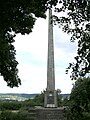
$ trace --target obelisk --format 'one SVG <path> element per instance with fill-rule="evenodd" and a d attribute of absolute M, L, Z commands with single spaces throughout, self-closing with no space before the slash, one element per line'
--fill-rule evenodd
<path fill-rule="evenodd" d="M 53 10 L 49 9 L 49 15 L 48 30 L 48 52 L 47 67 L 47 88 L 45 92 L 44 105 L 44 107 L 48 107 L 52 108 L 53 107 L 57 107 L 57 93 L 55 89 L 55 74 L 54 59 L 54 49 L 53 34 L 53 26 L 52 15 L 52 11 Z"/>

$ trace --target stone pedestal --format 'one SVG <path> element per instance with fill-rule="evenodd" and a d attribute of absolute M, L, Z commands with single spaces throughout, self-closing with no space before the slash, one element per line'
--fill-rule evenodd
<path fill-rule="evenodd" d="M 52 91 L 46 91 L 45 94 L 44 103 L 44 107 L 50 108 L 54 108 L 57 107 L 57 94 L 56 90 Z"/>

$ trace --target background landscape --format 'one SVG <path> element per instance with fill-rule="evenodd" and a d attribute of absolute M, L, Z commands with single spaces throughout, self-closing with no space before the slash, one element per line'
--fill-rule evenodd
<path fill-rule="evenodd" d="M 14 93 L 5 93 L 7 94 L 3 93 L 0 93 L 0 101 L 9 100 L 22 101 L 28 100 L 29 99 L 33 99 L 36 95 L 40 95 L 38 93 L 32 94 L 23 94 L 25 93 L 20 94 L 16 93 L 18 94 Z M 61 98 L 69 97 L 70 94 L 59 94 L 63 97 Z"/>

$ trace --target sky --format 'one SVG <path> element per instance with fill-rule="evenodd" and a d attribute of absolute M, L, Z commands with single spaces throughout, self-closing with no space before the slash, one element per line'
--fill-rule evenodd
<path fill-rule="evenodd" d="M 41 91 L 45 90 L 47 86 L 47 59 L 48 33 L 48 18 L 46 19 L 39 18 L 36 22 L 34 26 L 33 32 L 28 35 L 24 35 L 18 34 L 15 38 L 15 43 L 14 43 L 16 50 L 16 58 L 19 63 L 18 67 L 19 71 L 19 73 L 18 74 L 21 79 L 21 81 L 22 85 L 17 88 L 18 87 L 12 88 L 8 87 L 6 82 L 4 81 L 2 77 L 0 77 L 1 82 L 0 87 L 0 93 L 26 93 L 30 94 L 35 93 L 41 93 Z M 73 86 L 74 85 L 72 85 L 74 81 L 70 80 L 70 74 L 65 74 L 65 71 L 69 64 L 69 63 L 74 61 L 74 57 L 76 54 L 77 47 L 77 43 L 75 42 L 70 42 L 70 36 L 65 33 L 63 33 L 61 29 L 56 25 L 53 29 L 54 47 L 54 51 L 55 57 L 54 55 L 55 65 L 55 90 L 60 89 L 62 94 L 69 93 L 70 93 Z"/>

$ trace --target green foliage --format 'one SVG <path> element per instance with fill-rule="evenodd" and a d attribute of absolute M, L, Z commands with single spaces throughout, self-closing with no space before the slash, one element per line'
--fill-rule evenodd
<path fill-rule="evenodd" d="M 58 107 L 64 107 L 62 106 L 66 107 L 65 106 L 67 107 L 69 104 L 69 100 L 66 96 L 65 99 L 62 95 L 58 95 L 57 101 L 58 103 Z"/>
<path fill-rule="evenodd" d="M 35 99 L 34 97 L 33 102 L 35 102 L 36 107 L 37 105 L 42 106 L 44 106 L 44 93 L 43 92 L 39 95 L 35 96 Z"/>
<path fill-rule="evenodd" d="M 13 88 L 14 87 L 18 87 L 21 83 L 21 81 L 18 75 L 18 71 L 17 67 L 18 63 L 15 56 L 16 55 L 16 51 L 14 45 L 13 46 L 14 38 L 17 33 L 21 33 L 23 36 L 25 33 L 28 34 L 33 31 L 32 30 L 36 20 L 36 18 L 40 17 L 44 18 L 46 17 L 45 13 L 47 9 L 53 5 L 55 6 L 57 4 L 57 0 L 18 0 L 20 1 L 12 0 L 0 0 L 0 75 L 3 76 L 4 79 L 7 83 L 7 85 Z"/>
<path fill-rule="evenodd" d="M 66 98 L 64 98 L 62 102 L 62 106 L 66 106 L 66 108 L 69 104 L 69 100 L 66 96 Z"/>
<path fill-rule="evenodd" d="M 16 101 L 12 102 L 7 102 L 9 101 L 5 102 L 0 102 L 0 110 L 4 111 L 5 110 L 18 110 L 22 107 L 22 103 L 20 102 L 14 102 Z"/>
<path fill-rule="evenodd" d="M 68 120 L 89 120 L 90 118 L 90 79 L 89 77 L 87 78 L 80 78 L 76 81 L 71 93 L 69 106 L 68 113 L 69 113 L 68 116 Z"/>
<path fill-rule="evenodd" d="M 59 13 L 61 12 L 63 14 L 59 14 L 63 16 L 60 17 L 56 16 L 54 16 L 55 23 L 58 23 L 59 25 L 62 29 L 62 30 L 68 34 L 71 34 L 71 40 L 72 42 L 76 40 L 78 40 L 78 45 L 77 56 L 75 58 L 75 62 L 69 64 L 69 66 L 66 71 L 67 74 L 68 72 L 69 71 L 67 70 L 72 69 L 71 75 L 71 79 L 76 79 L 80 77 L 80 76 L 85 77 L 83 76 L 87 75 L 85 74 L 90 72 L 90 1 L 88 0 L 59 0 L 59 4 L 55 9 L 56 12 Z"/>
<path fill-rule="evenodd" d="M 3 111 L 0 115 L 0 120 L 34 120 L 32 116 L 31 117 L 27 111 L 16 112 L 10 111 Z"/>
<path fill-rule="evenodd" d="M 18 119 L 21 120 L 33 120 L 27 111 L 22 111 L 18 113 Z"/>
<path fill-rule="evenodd" d="M 0 115 L 0 120 L 18 120 L 18 118 L 17 113 L 13 113 L 9 111 L 3 111 Z"/>
<path fill-rule="evenodd" d="M 31 107 L 39 106 L 43 106 L 44 102 L 44 93 L 42 93 L 36 96 L 35 97 L 35 98 L 24 101 L 18 102 L 20 101 L 1 101 L 0 104 L 0 109 L 1 111 L 10 110 L 27 110 Z"/>
<path fill-rule="evenodd" d="M 44 93 L 42 92 L 41 94 L 37 95 L 32 99 L 27 100 L 23 102 L 23 106 L 22 107 L 23 109 L 27 109 L 31 107 L 40 106 L 44 106 Z"/>
<path fill-rule="evenodd" d="M 62 96 L 60 95 L 58 95 L 57 98 L 58 107 L 62 106 Z"/>
<path fill-rule="evenodd" d="M 36 104 L 33 100 L 29 99 L 29 100 L 24 101 L 23 100 L 21 109 L 23 110 L 27 110 L 31 107 L 35 107 L 35 103 Z"/>

